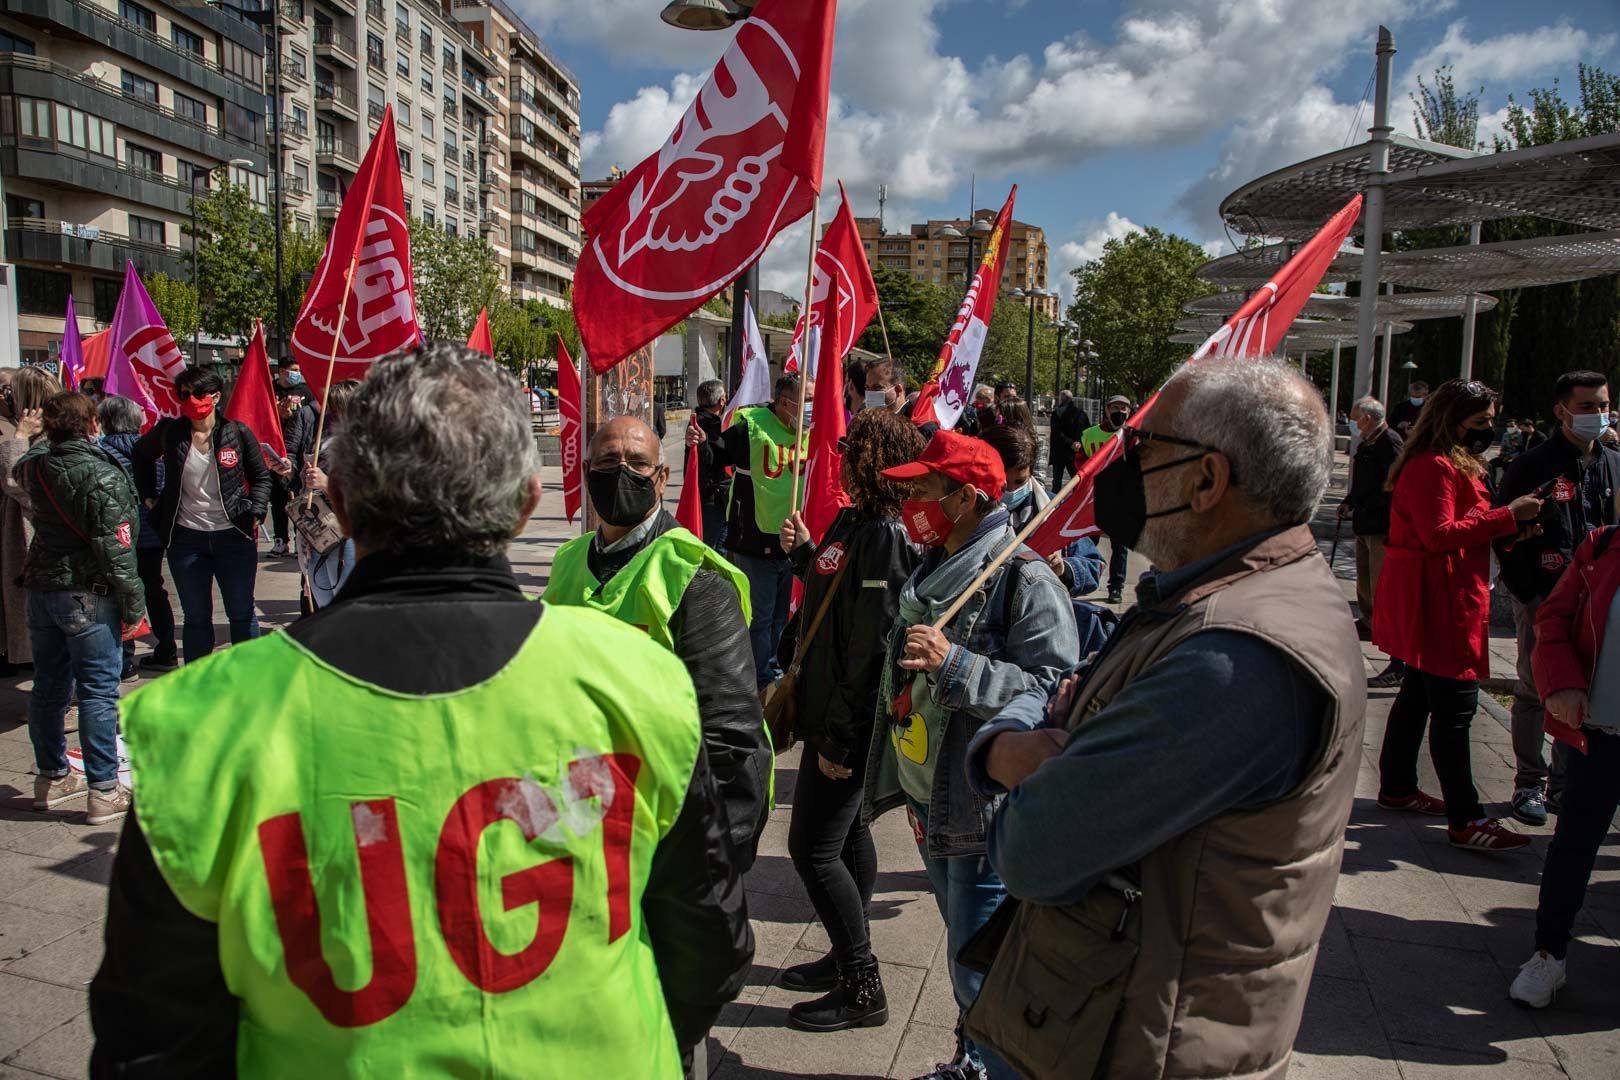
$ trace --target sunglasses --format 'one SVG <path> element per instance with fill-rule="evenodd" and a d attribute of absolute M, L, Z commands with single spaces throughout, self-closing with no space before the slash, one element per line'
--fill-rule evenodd
<path fill-rule="evenodd" d="M 187 400 L 202 400 L 212 397 L 212 393 L 192 390 L 177 390 L 176 395 L 177 399 L 182 401 Z"/>

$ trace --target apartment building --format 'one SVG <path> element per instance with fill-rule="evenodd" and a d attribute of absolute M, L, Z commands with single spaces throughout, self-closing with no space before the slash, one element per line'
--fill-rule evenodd
<path fill-rule="evenodd" d="M 870 264 L 908 273 L 919 280 L 965 288 L 974 261 L 983 255 L 982 241 L 969 237 L 971 222 L 961 219 L 933 219 L 911 226 L 907 232 L 885 232 L 878 218 L 857 218 L 857 226 Z M 1047 289 L 1048 247 L 1042 228 L 1014 219 L 1010 231 L 1009 244 L 1001 291 Z M 1037 311 L 1049 318 L 1056 318 L 1061 303 L 1058 296 L 1038 298 Z M 974 218 L 994 222 L 994 211 L 977 212 Z M 946 233 L 948 226 L 961 235 L 955 236 Z"/>
<path fill-rule="evenodd" d="M 190 278 L 189 240 L 181 229 L 189 219 L 191 193 L 226 177 L 249 188 L 262 201 L 267 198 L 263 37 L 259 29 L 215 9 L 149 0 L 0 0 L 0 170 L 5 192 L 4 258 L 15 265 L 22 361 L 52 361 L 60 347 L 66 298 L 72 294 L 84 334 L 111 321 L 127 259 L 143 272 Z"/>

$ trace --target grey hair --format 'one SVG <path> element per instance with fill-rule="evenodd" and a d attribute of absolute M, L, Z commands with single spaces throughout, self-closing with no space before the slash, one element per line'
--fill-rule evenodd
<path fill-rule="evenodd" d="M 725 385 L 719 379 L 705 381 L 699 384 L 696 391 L 698 405 L 702 407 L 712 407 L 718 404 L 723 399 L 725 392 Z"/>
<path fill-rule="evenodd" d="M 1295 368 L 1276 358 L 1256 359 L 1222 357 L 1185 365 L 1173 379 L 1185 388 L 1175 422 L 1176 434 L 1221 451 L 1232 463 L 1235 491 L 1274 525 L 1293 525 L 1310 521 L 1330 480 L 1333 456 L 1332 426 L 1319 392 Z"/>
<path fill-rule="evenodd" d="M 1356 401 L 1351 408 L 1352 413 L 1358 411 L 1375 422 L 1383 422 L 1386 418 L 1386 410 L 1384 405 L 1373 396 L 1366 396 Z"/>
<path fill-rule="evenodd" d="M 356 542 L 367 551 L 489 556 L 503 552 L 515 532 L 539 465 L 526 398 L 513 377 L 479 353 L 453 342 L 437 342 L 378 361 L 350 400 L 343 425 L 332 439 L 332 483 L 337 487 Z"/>
<path fill-rule="evenodd" d="M 97 419 L 104 434 L 130 434 L 139 432 L 145 419 L 144 413 L 140 405 L 131 399 L 121 395 L 108 395 L 97 405 Z"/>

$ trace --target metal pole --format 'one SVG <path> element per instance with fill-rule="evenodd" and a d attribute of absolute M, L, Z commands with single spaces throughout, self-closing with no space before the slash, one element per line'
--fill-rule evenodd
<path fill-rule="evenodd" d="M 1056 400 L 1062 388 L 1061 364 L 1062 360 L 1061 353 L 1065 330 L 1060 321 L 1057 331 L 1054 377 L 1054 410 L 1056 406 Z"/>
<path fill-rule="evenodd" d="M 1373 302 L 1381 275 L 1381 250 L 1384 228 L 1384 177 L 1389 171 L 1389 107 L 1393 57 L 1396 52 L 1391 32 L 1385 27 L 1379 26 L 1376 50 L 1377 59 L 1374 122 L 1370 130 L 1371 150 L 1363 213 L 1363 235 L 1364 243 L 1358 324 L 1358 340 L 1352 397 L 1359 397 L 1370 391 L 1373 356 L 1376 334 L 1376 310 Z"/>
<path fill-rule="evenodd" d="M 1034 409 L 1034 359 L 1035 343 L 1034 338 L 1035 298 L 1031 296 L 1026 298 L 1028 309 L 1028 324 L 1025 381 L 1025 401 L 1033 412 Z"/>
<path fill-rule="evenodd" d="M 1328 405 L 1330 416 L 1334 423 L 1336 431 L 1337 417 L 1337 408 L 1340 374 L 1340 363 L 1342 342 L 1335 340 L 1333 348 Z"/>
<path fill-rule="evenodd" d="M 728 344 L 728 371 L 726 377 L 728 396 L 735 393 L 742 376 L 742 362 L 744 342 L 743 312 L 745 294 L 758 295 L 759 272 L 757 264 L 749 266 L 736 280 L 733 287 L 731 321 Z"/>
<path fill-rule="evenodd" d="M 194 367 L 199 362 L 200 346 L 201 303 L 198 272 L 197 221 L 197 202 L 196 182 L 199 175 L 206 177 L 211 175 L 211 171 L 200 174 L 194 170 L 190 177 L 191 255 L 191 282 L 198 307 L 197 322 L 194 327 L 193 344 L 191 363 Z"/>
<path fill-rule="evenodd" d="M 270 34 L 270 44 L 275 56 L 272 92 L 274 97 L 273 168 L 272 178 L 275 190 L 273 218 L 274 238 L 274 255 L 277 356 L 278 365 L 285 361 L 285 293 L 283 263 L 283 217 L 284 185 L 282 154 L 283 127 L 285 122 L 281 78 L 282 59 L 279 49 L 280 39 L 279 0 L 272 0 Z"/>
<path fill-rule="evenodd" d="M 1465 313 L 1463 319 L 1462 348 L 1460 371 L 1460 377 L 1464 380 L 1471 380 L 1477 313 L 1477 300 L 1475 294 L 1470 293 L 1466 303 Z M 1470 228 L 1470 245 L 1478 245 L 1481 240 L 1481 224 L 1475 221 Z"/>

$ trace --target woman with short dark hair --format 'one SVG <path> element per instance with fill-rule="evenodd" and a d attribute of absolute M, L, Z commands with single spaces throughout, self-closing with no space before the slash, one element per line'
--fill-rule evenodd
<path fill-rule="evenodd" d="M 130 805 L 129 791 L 119 784 L 116 739 L 123 631 L 144 618 L 144 598 L 134 555 L 135 495 L 125 471 L 95 441 L 98 430 L 95 405 L 87 395 L 68 391 L 51 397 L 41 409 L 41 423 L 48 441 L 31 449 L 15 466 L 13 476 L 28 489 L 35 531 L 23 574 L 35 671 L 27 718 L 37 766 L 33 807 L 41 812 L 89 792 L 88 825 L 122 819 Z M 79 700 L 78 721 L 85 776 L 69 771 L 64 718 L 75 689 Z"/>
<path fill-rule="evenodd" d="M 136 484 L 158 537 L 167 550 L 169 569 L 182 605 L 184 659 L 189 663 L 211 653 L 215 644 L 212 597 L 216 580 L 225 606 L 233 644 L 258 636 L 254 602 L 258 528 L 268 511 L 271 478 L 256 437 L 246 425 L 220 415 L 223 380 L 212 371 L 188 367 L 174 382 L 182 416 L 160 421 L 133 445 Z M 160 487 L 158 469 L 160 460 L 165 471 Z"/>
<path fill-rule="evenodd" d="M 137 566 L 146 597 L 148 616 L 155 645 L 140 666 L 157 671 L 168 671 L 179 665 L 174 616 L 163 578 L 163 545 L 150 520 L 151 511 L 143 504 L 139 509 L 139 532 L 136 544 Z M 120 395 L 108 395 L 96 406 L 101 434 L 100 444 L 124 470 L 134 485 L 134 451 L 145 416 L 141 406 L 130 398 Z M 124 643 L 124 679 L 135 675 L 134 641 Z M 164 467 L 161 461 L 156 464 L 158 487 L 163 487 Z"/>

